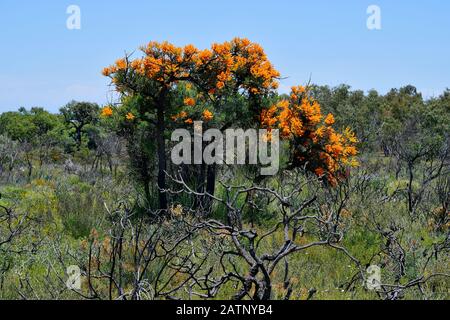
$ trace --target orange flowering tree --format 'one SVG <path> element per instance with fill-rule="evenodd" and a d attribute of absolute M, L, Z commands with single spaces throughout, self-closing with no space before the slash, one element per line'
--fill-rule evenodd
<path fill-rule="evenodd" d="M 113 65 L 103 70 L 103 75 L 111 78 L 116 89 L 122 96 L 122 108 L 129 109 L 121 112 L 126 114 L 122 119 L 129 131 L 138 128 L 148 133 L 154 131 L 154 137 L 145 134 L 143 139 L 155 138 L 157 149 L 159 203 L 160 209 L 167 210 L 166 182 L 167 161 L 166 156 L 166 134 L 167 120 L 175 102 L 174 96 L 178 89 L 179 83 L 191 79 L 192 75 L 201 59 L 201 53 L 191 45 L 183 47 L 177 47 L 167 42 L 160 43 L 151 41 L 147 46 L 141 48 L 143 56 L 133 60 L 127 57 L 120 59 Z M 146 168 L 142 168 L 141 173 L 146 191 L 147 199 L 150 198 L 149 186 L 151 177 Z M 152 156 L 148 151 L 140 160 L 141 166 L 146 167 Z M 105 116 L 111 115 L 110 110 L 105 110 Z M 136 141 L 130 141 L 132 145 Z"/>
<path fill-rule="evenodd" d="M 169 207 L 166 195 L 167 147 L 170 130 L 182 126 L 189 127 L 195 121 L 203 121 L 206 125 L 224 130 L 232 126 L 244 128 L 255 127 L 280 128 L 283 138 L 290 141 L 292 146 L 292 166 L 307 165 L 308 169 L 326 177 L 331 182 L 336 180 L 339 169 L 346 164 L 355 165 L 356 139 L 348 129 L 342 135 L 333 129 L 333 119 L 331 115 L 325 118 L 321 115 L 319 104 L 310 98 L 302 87 L 294 88 L 290 99 L 276 103 L 279 73 L 270 62 L 261 46 L 246 39 L 236 38 L 231 41 L 212 45 L 210 49 L 200 50 L 192 45 L 178 47 L 166 42 L 152 42 L 141 48 L 142 56 L 134 59 L 127 56 L 103 70 L 103 75 L 111 78 L 112 83 L 121 95 L 121 102 L 116 106 L 105 107 L 102 111 L 103 118 L 116 118 L 120 124 L 119 128 L 129 139 L 129 148 L 144 183 L 147 199 L 151 199 L 150 185 L 152 177 L 149 166 L 155 154 L 157 155 L 157 171 L 160 209 L 164 210 Z M 215 183 L 215 166 L 206 167 L 202 166 L 199 174 L 195 174 L 201 186 L 206 185 L 207 192 L 213 195 Z M 156 141 L 156 151 L 149 147 L 149 141 Z"/>
<path fill-rule="evenodd" d="M 152 42 L 142 48 L 143 57 L 132 60 L 128 57 L 119 60 L 113 65 L 103 70 L 103 75 L 111 78 L 113 84 L 122 97 L 121 109 L 117 110 L 121 115 L 121 120 L 129 130 L 143 122 L 155 128 L 158 159 L 158 186 L 160 190 L 160 209 L 167 209 L 167 199 L 163 191 L 166 187 L 165 174 L 167 168 L 166 157 L 166 140 L 165 133 L 168 125 L 189 125 L 198 119 L 210 124 L 226 128 L 237 121 L 250 118 L 242 115 L 249 113 L 254 120 L 262 109 L 261 100 L 277 87 L 279 74 L 268 60 L 261 46 L 246 39 L 237 38 L 222 44 L 213 44 L 211 49 L 199 50 L 193 46 L 177 47 L 167 42 Z M 112 117 L 114 112 L 113 107 L 108 107 L 103 110 L 103 117 Z"/>
<path fill-rule="evenodd" d="M 332 114 L 325 116 L 321 113 L 320 105 L 308 93 L 307 87 L 293 87 L 289 98 L 279 102 L 261 113 L 261 126 L 270 129 L 279 129 L 281 139 L 289 141 L 290 145 L 290 168 L 300 167 L 304 168 L 334 185 L 345 176 L 345 168 L 359 166 L 356 159 L 357 151 L 356 145 L 358 141 L 354 133 L 348 127 L 341 133 L 336 131 L 334 127 L 335 120 Z"/>

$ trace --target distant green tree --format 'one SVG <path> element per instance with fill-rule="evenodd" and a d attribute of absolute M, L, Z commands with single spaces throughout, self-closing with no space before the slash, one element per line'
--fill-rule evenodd
<path fill-rule="evenodd" d="M 11 139 L 20 143 L 20 148 L 28 168 L 28 176 L 31 177 L 33 169 L 33 159 L 37 156 L 41 165 L 48 156 L 50 150 L 57 142 L 52 133 L 57 127 L 62 127 L 59 115 L 52 114 L 42 108 L 35 107 L 30 110 L 21 107 L 18 112 L 11 112 L 3 113 L 0 117 L 0 135 L 4 135 Z"/>
<path fill-rule="evenodd" d="M 406 193 L 407 191 L 408 208 L 411 214 L 415 214 L 424 197 L 431 182 L 449 173 L 449 162 L 450 142 L 449 138 L 450 126 L 450 109 L 448 101 L 448 93 L 444 93 L 440 98 L 424 101 L 420 93 L 412 85 L 397 90 L 393 90 L 386 95 L 386 112 L 384 116 L 383 141 L 389 152 L 393 156 L 397 159 L 397 177 L 404 172 L 408 181 Z"/>
<path fill-rule="evenodd" d="M 84 102 L 80 102 L 72 101 L 62 108 L 61 107 L 60 111 L 64 118 L 66 123 L 74 130 L 74 139 L 77 145 L 78 149 L 80 149 L 82 144 L 82 139 L 84 131 L 87 125 L 94 124 L 98 123 L 100 109 L 98 105 L 94 103 Z"/>
<path fill-rule="evenodd" d="M 18 112 L 7 112 L 0 115 L 0 134 L 3 134 L 14 140 L 22 142 L 32 142 L 36 139 L 46 134 L 55 128 L 60 123 L 58 115 L 52 114 L 42 108 L 35 107 L 28 111 L 21 107 Z"/>
<path fill-rule="evenodd" d="M 320 104 L 325 113 L 331 113 L 335 115 L 336 122 L 336 126 L 340 128 L 351 127 L 357 135 L 360 142 L 360 150 L 368 149 L 370 150 L 376 148 L 381 125 L 381 116 L 383 99 L 376 90 L 369 91 L 367 95 L 361 90 L 352 91 L 350 86 L 344 84 L 333 88 L 326 86 L 312 86 L 311 93 Z"/>
<path fill-rule="evenodd" d="M 18 141 L 23 142 L 32 139 L 36 132 L 35 124 L 31 121 L 31 117 L 23 112 L 5 112 L 0 117 L 0 133 L 6 135 L 12 139 Z"/>

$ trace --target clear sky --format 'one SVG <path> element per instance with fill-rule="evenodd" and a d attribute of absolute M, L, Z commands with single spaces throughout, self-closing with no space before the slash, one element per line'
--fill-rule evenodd
<path fill-rule="evenodd" d="M 38 0 L 0 0 L 0 62 L 0 112 L 25 107 L 39 106 L 54 111 L 72 99 L 106 103 L 110 97 L 107 79 L 101 77 L 101 69 L 150 40 L 167 40 L 178 45 L 193 44 L 200 48 L 209 47 L 212 42 L 221 42 L 237 36 L 246 37 L 261 44 L 276 67 L 287 79 L 282 82 L 281 91 L 287 91 L 293 84 L 305 84 L 310 78 L 313 83 L 335 85 L 346 83 L 357 89 L 368 90 L 374 88 L 384 93 L 390 88 L 413 84 L 427 96 L 437 95 L 450 84 L 450 0 L 341 0 L 276 0 L 268 1 L 230 0 L 224 1 L 124 0 Z M 367 7 L 374 4 L 381 8 L 382 30 L 373 31 L 366 29 Z M 78 5 L 81 10 L 81 30 L 66 29 L 67 7 L 72 4 Z"/>

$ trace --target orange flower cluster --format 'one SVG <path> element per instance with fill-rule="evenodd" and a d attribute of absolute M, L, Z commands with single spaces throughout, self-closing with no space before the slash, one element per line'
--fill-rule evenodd
<path fill-rule="evenodd" d="M 200 50 L 192 45 L 188 45 L 184 47 L 178 47 L 167 42 L 151 42 L 146 46 L 141 48 L 143 56 L 130 61 L 128 57 L 117 60 L 114 65 L 103 69 L 103 75 L 110 77 L 119 92 L 134 94 L 137 87 L 149 80 L 161 88 L 171 88 L 181 84 L 185 85 L 189 92 L 198 92 L 197 98 L 188 97 L 184 99 L 184 106 L 193 107 L 201 104 L 202 100 L 219 99 L 229 92 L 245 92 L 251 95 L 263 95 L 277 88 L 280 75 L 270 62 L 261 46 L 246 39 L 236 38 L 231 41 L 212 45 L 210 49 Z M 192 109 L 184 109 L 184 111 L 172 117 L 173 121 L 201 119 L 205 121 L 210 121 L 214 118 L 213 113 L 208 110 L 203 111 Z"/>
<path fill-rule="evenodd" d="M 183 120 L 187 118 L 188 116 L 187 112 L 183 111 L 182 111 L 176 115 L 172 116 L 172 120 L 174 121 Z"/>
<path fill-rule="evenodd" d="M 268 59 L 263 49 L 260 45 L 253 43 L 246 39 L 235 38 L 231 43 L 234 51 L 236 53 L 236 61 L 233 67 L 233 70 L 236 74 L 238 78 L 244 82 L 244 87 L 247 87 L 254 95 L 265 89 L 277 89 L 279 84 L 277 80 L 280 76 L 280 74 L 273 66 Z"/>
<path fill-rule="evenodd" d="M 278 79 L 280 74 L 273 66 L 270 62 L 261 46 L 246 39 L 236 38 L 231 41 L 220 44 L 213 44 L 210 52 L 207 50 L 201 54 L 208 57 L 209 61 L 201 61 L 197 65 L 202 72 L 199 77 L 203 82 L 205 87 L 209 88 L 209 94 L 220 94 L 220 91 L 227 87 L 243 89 L 252 94 L 263 94 L 270 90 L 278 88 Z"/>
<path fill-rule="evenodd" d="M 124 59 L 119 60 L 113 65 L 103 69 L 102 75 L 111 77 L 116 84 L 119 71 L 133 71 L 138 74 L 166 85 L 189 77 L 192 70 L 196 62 L 199 58 L 199 52 L 193 45 L 188 45 L 183 48 L 177 47 L 167 42 L 157 43 L 159 42 L 151 42 L 146 46 L 141 48 L 145 55 L 141 58 L 136 59 L 130 62 Z"/>
<path fill-rule="evenodd" d="M 196 102 L 195 99 L 191 98 L 188 98 L 184 99 L 184 104 L 187 106 L 195 106 Z"/>
<path fill-rule="evenodd" d="M 127 112 L 126 118 L 127 120 L 132 121 L 136 118 L 133 113 L 129 112 L 128 114 Z"/>
<path fill-rule="evenodd" d="M 267 110 L 263 110 L 261 117 L 261 122 L 263 126 L 270 128 L 279 127 L 281 137 L 286 139 L 290 138 L 303 136 L 307 130 L 309 131 L 320 123 L 323 118 L 319 104 L 315 101 L 307 96 L 306 91 L 304 87 L 298 86 L 300 87 L 293 87 L 290 100 L 282 100 Z"/>
<path fill-rule="evenodd" d="M 113 107 L 109 106 L 105 106 L 101 111 L 101 116 L 105 118 L 109 118 L 113 116 L 114 115 L 114 111 Z M 126 112 L 125 119 L 128 121 L 132 121 L 136 119 L 136 117 L 133 113 L 129 112 L 127 114 Z"/>
<path fill-rule="evenodd" d="M 268 59 L 261 46 L 246 39 L 236 38 L 231 41 L 220 44 L 213 44 L 211 49 L 199 50 L 192 45 L 188 45 L 182 48 L 166 42 L 151 42 L 140 50 L 144 52 L 144 57 L 129 61 L 125 59 L 118 59 L 114 65 L 103 69 L 102 75 L 110 77 L 117 86 L 121 86 L 120 73 L 130 71 L 161 83 L 162 85 L 169 86 L 180 81 L 185 81 L 198 84 L 210 94 L 219 94 L 221 90 L 229 86 L 245 89 L 252 94 L 263 94 L 278 87 L 279 72 L 275 69 Z"/>
<path fill-rule="evenodd" d="M 214 117 L 213 113 L 206 109 L 205 111 L 204 109 L 202 116 L 204 121 L 205 120 L 207 122 L 212 120 Z"/>
<path fill-rule="evenodd" d="M 345 129 L 343 133 L 338 133 L 333 127 L 335 120 L 333 114 L 323 117 L 319 103 L 310 97 L 306 88 L 302 87 L 293 87 L 289 100 L 282 100 L 275 105 L 268 109 L 263 111 L 261 115 L 261 123 L 263 127 L 270 129 L 279 129 L 281 138 L 291 142 L 292 154 L 292 165 L 296 167 L 306 167 L 309 171 L 314 172 L 317 176 L 325 178 L 332 184 L 336 184 L 346 166 L 359 166 L 356 159 L 357 151 L 356 145 L 358 141 L 353 132 L 349 128 Z"/>
<path fill-rule="evenodd" d="M 113 111 L 112 107 L 108 106 L 106 107 L 104 107 L 101 112 L 101 116 L 104 117 L 109 117 L 113 116 Z"/>
<path fill-rule="evenodd" d="M 182 121 L 187 124 L 192 124 L 194 120 L 193 121 L 194 116 L 189 117 L 189 114 L 185 111 L 181 111 L 181 112 L 171 117 L 173 121 Z M 201 117 L 201 119 L 206 122 L 213 120 L 214 116 L 214 114 L 210 111 L 207 109 L 206 109 L 202 112 Z"/>

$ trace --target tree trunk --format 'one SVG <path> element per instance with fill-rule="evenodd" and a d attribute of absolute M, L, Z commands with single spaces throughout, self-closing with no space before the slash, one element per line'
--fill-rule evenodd
<path fill-rule="evenodd" d="M 214 196 L 215 192 L 216 173 L 216 169 L 217 169 L 215 164 L 207 166 L 207 170 L 206 193 L 210 194 L 210 195 Z M 206 209 L 207 207 L 207 212 L 209 216 L 211 214 L 212 206 L 212 200 L 210 197 L 206 197 L 207 204 L 206 202 L 205 207 Z"/>
<path fill-rule="evenodd" d="M 82 131 L 83 127 L 82 126 L 78 126 L 77 128 L 76 126 L 76 139 L 78 150 L 82 149 L 81 148 L 82 140 Z"/>
<path fill-rule="evenodd" d="M 415 210 L 414 201 L 413 196 L 414 198 L 413 189 L 413 180 L 414 182 L 413 170 L 414 168 L 412 163 L 408 163 L 409 178 L 408 189 L 408 208 L 411 215 L 413 215 Z"/>
<path fill-rule="evenodd" d="M 157 142 L 158 164 L 158 174 L 159 202 L 159 206 L 161 210 L 167 210 L 168 205 L 166 193 L 164 191 L 166 188 L 166 160 L 165 139 L 164 135 L 165 131 L 165 124 L 163 99 L 161 99 L 157 109 Z"/>

